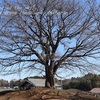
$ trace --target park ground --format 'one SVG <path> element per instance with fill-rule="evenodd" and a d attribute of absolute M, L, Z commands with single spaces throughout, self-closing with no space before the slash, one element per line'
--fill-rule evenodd
<path fill-rule="evenodd" d="M 60 90 L 55 89 L 41 88 L 36 88 L 34 89 L 27 90 L 25 91 L 13 90 L 1 91 L 0 94 L 0 100 L 100 100 L 100 98 L 96 96 L 95 95 L 88 92 L 84 92 L 76 89 Z"/>

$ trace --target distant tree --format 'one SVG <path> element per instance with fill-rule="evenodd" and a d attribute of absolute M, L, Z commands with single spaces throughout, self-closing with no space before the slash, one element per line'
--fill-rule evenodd
<path fill-rule="evenodd" d="M 3 56 L 0 56 L 0 72 L 2 72 L 2 74 L 11 74 L 20 72 L 25 69 L 25 72 L 29 72 L 34 73 L 33 71 L 35 70 L 41 74 L 41 73 L 45 73 L 46 79 L 45 87 L 54 87 L 55 85 L 55 78 L 54 78 L 57 73 L 57 71 L 61 69 L 64 74 L 69 72 L 67 71 L 77 69 L 84 72 L 89 70 L 97 70 L 98 66 L 94 64 L 94 62 L 90 59 L 93 59 L 97 57 L 100 57 L 99 52 L 100 54 L 100 39 L 99 37 L 100 33 L 98 29 L 98 24 L 95 16 L 94 16 L 97 9 L 96 9 L 98 5 L 95 6 L 94 2 L 85 2 L 85 0 L 80 2 L 77 0 L 16 0 L 11 2 L 10 0 L 4 0 L 4 9 L 2 9 L 1 17 L 0 30 L 0 54 Z"/>
<path fill-rule="evenodd" d="M 62 88 L 66 90 L 66 89 L 70 89 L 70 88 L 69 84 L 64 84 L 63 83 Z"/>
<path fill-rule="evenodd" d="M 18 84 L 16 84 L 16 81 L 18 80 L 11 80 L 10 83 L 10 87 L 13 88 L 14 86 L 18 86 Z"/>
<path fill-rule="evenodd" d="M 91 81 L 90 81 L 84 80 L 86 81 L 80 81 L 79 86 L 78 84 L 77 89 L 84 91 L 90 91 L 92 88 Z"/>
<path fill-rule="evenodd" d="M 9 82 L 5 80 L 1 79 L 0 82 L 0 87 L 9 87 Z"/>
<path fill-rule="evenodd" d="M 92 88 L 98 87 L 97 86 L 98 80 L 98 76 L 96 75 L 95 75 L 90 79 L 91 81 Z"/>
<path fill-rule="evenodd" d="M 74 88 L 75 89 L 76 87 L 76 90 L 79 85 L 79 82 L 70 82 L 69 85 L 70 88 Z"/>

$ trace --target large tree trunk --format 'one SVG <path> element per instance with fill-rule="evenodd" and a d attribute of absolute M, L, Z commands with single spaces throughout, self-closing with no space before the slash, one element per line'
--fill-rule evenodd
<path fill-rule="evenodd" d="M 45 73 L 46 71 L 46 76 L 45 87 L 51 88 L 55 88 L 55 79 L 53 71 L 53 69 L 48 66 L 48 68 L 46 65 L 46 69 Z"/>

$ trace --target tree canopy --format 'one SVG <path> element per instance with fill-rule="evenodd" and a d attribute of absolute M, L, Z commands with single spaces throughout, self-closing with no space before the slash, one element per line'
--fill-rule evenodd
<path fill-rule="evenodd" d="M 23 70 L 27 70 L 29 72 L 34 73 L 34 70 L 41 73 L 45 72 L 46 76 L 46 87 L 49 82 L 48 88 L 49 87 L 53 87 L 55 82 L 54 81 L 54 77 L 57 72 L 57 70 L 61 69 L 65 72 L 63 73 L 68 73 L 68 70 L 78 69 L 81 71 L 97 70 L 97 65 L 93 63 L 93 61 L 88 59 L 90 59 L 99 58 L 100 48 L 100 41 L 98 23 L 99 22 L 98 13 L 99 15 L 98 9 L 99 11 L 98 5 L 95 5 L 95 2 L 82 2 L 85 4 L 81 4 L 81 2 L 74 0 L 20 0 L 16 0 L 14 3 L 12 0 L 12 2 L 5 0 L 1 15 L 0 32 L 0 51 L 1 55 L 0 60 L 0 66 L 1 64 L 0 70 L 2 74 L 6 74 L 6 73 L 10 74 L 23 71 Z"/>

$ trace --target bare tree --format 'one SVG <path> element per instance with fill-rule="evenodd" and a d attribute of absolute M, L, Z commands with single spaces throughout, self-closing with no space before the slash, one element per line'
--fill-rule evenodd
<path fill-rule="evenodd" d="M 16 2 L 12 1 L 14 2 L 5 1 L 4 8 L 2 12 L 1 18 L 2 22 L 0 28 L 0 53 L 2 54 L 0 58 L 1 70 L 2 74 L 6 74 L 6 73 L 10 74 L 22 71 L 23 70 L 27 70 L 32 72 L 32 74 L 34 70 L 45 72 L 46 77 L 46 81 L 45 86 L 48 87 L 54 87 L 55 85 L 55 80 L 54 78 L 56 74 L 59 69 L 63 70 L 64 73 L 69 73 L 64 70 L 68 70 L 78 69 L 81 71 L 87 71 L 92 69 L 93 70 L 97 68 L 96 65 L 94 69 L 94 63 L 91 62 L 91 58 L 92 59 L 99 57 L 100 49 L 100 45 L 99 34 L 97 26 L 94 15 L 94 8 L 89 6 L 85 9 L 85 4 L 79 4 L 81 3 L 74 0 L 20 0 L 16 0 Z"/>

